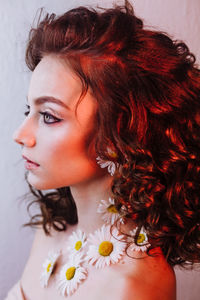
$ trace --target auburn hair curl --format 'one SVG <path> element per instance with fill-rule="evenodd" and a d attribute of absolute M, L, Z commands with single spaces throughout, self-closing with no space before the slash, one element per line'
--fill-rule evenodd
<path fill-rule="evenodd" d="M 89 87 L 95 97 L 98 104 L 93 136 L 97 154 L 105 160 L 114 160 L 120 164 L 120 168 L 113 177 L 112 188 L 113 196 L 118 206 L 123 205 L 126 209 L 126 216 L 134 221 L 139 228 L 144 227 L 151 242 L 151 249 L 157 247 L 161 248 L 169 264 L 173 266 L 177 264 L 184 266 L 200 261 L 200 72 L 195 63 L 195 57 L 184 43 L 177 40 L 173 41 L 168 35 L 162 32 L 144 29 L 142 20 L 136 17 L 130 3 L 126 0 L 123 6 L 116 6 L 110 9 L 97 9 L 82 7 L 72 9 L 60 16 L 46 14 L 43 20 L 39 20 L 37 27 L 31 29 L 26 52 L 26 64 L 32 72 L 44 56 L 50 54 L 54 54 L 67 61 L 82 82 L 83 91 L 81 95 L 83 98 Z M 33 216 L 27 225 L 42 225 L 47 235 L 51 227 L 59 231 L 66 230 L 67 224 L 76 224 L 78 220 L 76 206 L 69 187 L 58 188 L 53 192 L 45 194 L 29 186 L 36 199 L 32 201 L 40 204 L 41 214 Z M 113 150 L 117 153 L 117 158 L 110 157 L 106 149 L 107 145 L 111 145 Z"/>

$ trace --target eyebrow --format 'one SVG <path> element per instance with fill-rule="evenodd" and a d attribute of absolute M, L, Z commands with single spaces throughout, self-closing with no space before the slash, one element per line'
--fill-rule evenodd
<path fill-rule="evenodd" d="M 39 97 L 35 99 L 34 98 L 34 103 L 37 107 L 38 106 L 45 103 L 55 103 L 63 107 L 68 110 L 70 110 L 70 107 L 61 101 L 61 100 L 54 97 L 48 96 L 42 96 L 40 97 Z M 27 104 L 28 102 L 28 96 L 27 98 Z"/>

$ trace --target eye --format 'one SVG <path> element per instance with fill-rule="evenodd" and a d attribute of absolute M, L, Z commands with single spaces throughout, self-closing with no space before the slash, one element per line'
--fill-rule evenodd
<path fill-rule="evenodd" d="M 59 119 L 54 116 L 53 115 L 46 112 L 39 112 L 42 116 L 43 114 L 43 119 L 45 124 L 51 124 L 56 123 L 61 121 L 61 119 Z M 50 123 L 48 120 L 54 120 L 53 122 L 50 121 Z"/>
<path fill-rule="evenodd" d="M 39 114 L 41 114 L 43 117 L 44 123 L 47 124 L 51 124 L 56 123 L 61 121 L 62 120 L 58 118 L 47 112 L 44 112 L 40 111 Z M 30 108 L 27 104 L 27 108 L 28 110 L 24 112 L 24 115 L 27 116 L 29 115 L 30 111 L 29 107 Z M 53 120 L 54 121 L 49 121 L 49 120 Z"/>

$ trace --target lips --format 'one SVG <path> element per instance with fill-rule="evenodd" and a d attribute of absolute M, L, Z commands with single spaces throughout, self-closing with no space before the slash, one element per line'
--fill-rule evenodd
<path fill-rule="evenodd" d="M 27 162 L 32 163 L 38 166 L 40 165 L 36 163 L 37 162 L 32 161 L 28 158 L 26 156 L 22 155 L 22 156 Z"/>

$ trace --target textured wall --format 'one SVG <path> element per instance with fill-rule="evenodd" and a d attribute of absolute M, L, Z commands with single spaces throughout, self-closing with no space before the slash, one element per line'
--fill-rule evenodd
<path fill-rule="evenodd" d="M 0 110 L 1 114 L 0 123 L 1 132 L 0 145 L 0 152 L 1 156 L 0 165 L 1 191 L 0 216 L 0 299 L 3 299 L 9 288 L 19 279 L 29 252 L 33 236 L 33 230 L 21 227 L 24 222 L 28 221 L 28 216 L 26 212 L 26 205 L 18 198 L 28 191 L 24 178 L 24 166 L 21 157 L 21 149 L 12 140 L 12 134 L 14 130 L 22 120 L 25 107 L 25 99 L 30 75 L 24 64 L 24 52 L 27 35 L 28 30 L 29 30 L 37 9 L 44 6 L 48 12 L 61 13 L 70 8 L 77 5 L 92 4 L 98 4 L 102 6 L 107 6 L 115 1 L 107 0 L 88 0 L 84 1 L 68 0 L 38 0 L 34 1 L 20 0 L 0 0 L 0 18 L 1 22 L 0 33 Z M 138 15 L 143 18 L 145 23 L 156 28 L 168 32 L 177 39 L 181 39 L 188 44 L 192 52 L 196 54 L 197 60 L 200 61 L 200 53 L 199 49 L 200 43 L 197 37 L 200 30 L 200 20 L 199 16 L 200 8 L 200 0 L 134 0 L 135 10 Z M 184 272 L 177 269 L 178 296 L 178 300 L 195 300 L 199 299 L 200 289 L 198 283 L 200 279 L 200 273 L 194 272 Z"/>

